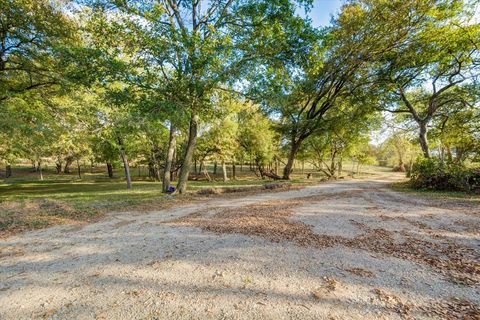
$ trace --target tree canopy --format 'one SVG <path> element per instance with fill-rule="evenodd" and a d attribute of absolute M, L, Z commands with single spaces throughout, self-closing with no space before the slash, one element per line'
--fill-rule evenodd
<path fill-rule="evenodd" d="M 147 166 L 151 179 L 163 182 L 163 190 L 168 191 L 172 180 L 177 181 L 176 191 L 183 194 L 192 175 L 207 174 L 207 162 L 222 164 L 223 180 L 228 180 L 227 164 L 232 168 L 231 178 L 235 178 L 236 165 L 249 164 L 251 170 L 263 178 L 290 179 L 296 162 L 308 163 L 328 177 L 340 176 L 345 158 L 357 165 L 372 163 L 374 158 L 403 170 L 421 152 L 424 157 L 438 157 L 445 161 L 465 162 L 478 160 L 480 150 L 479 135 L 480 26 L 476 15 L 479 5 L 476 1 L 416 0 L 347 0 L 328 26 L 316 28 L 308 16 L 313 2 L 286 0 L 218 0 L 214 1 L 152 0 L 145 1 L 89 0 L 62 1 L 0 0 L 0 105 L 3 117 L 0 121 L 0 159 L 8 167 L 20 159 L 34 161 L 39 168 L 43 162 L 54 163 L 59 174 L 68 173 L 72 165 L 87 161 L 105 163 L 109 177 L 113 177 L 113 168 L 121 163 L 128 187 L 132 187 L 130 166 Z M 372 133 L 383 125 L 390 121 L 395 129 L 384 134 L 383 143 L 372 146 Z"/>

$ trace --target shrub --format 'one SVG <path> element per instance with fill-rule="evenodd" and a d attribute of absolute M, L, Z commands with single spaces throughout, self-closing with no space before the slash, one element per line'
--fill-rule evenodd
<path fill-rule="evenodd" d="M 411 183 L 414 188 L 423 188 L 441 190 L 475 192 L 480 192 L 480 168 L 468 168 L 461 164 L 453 163 L 446 163 L 434 158 L 418 160 L 413 166 L 410 175 Z"/>

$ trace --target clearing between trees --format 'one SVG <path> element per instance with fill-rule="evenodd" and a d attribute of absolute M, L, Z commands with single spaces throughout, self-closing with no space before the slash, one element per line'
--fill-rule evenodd
<path fill-rule="evenodd" d="M 452 200 L 395 192 L 388 186 L 393 182 L 402 180 L 402 174 L 383 173 L 362 179 L 328 182 L 299 189 L 239 196 L 218 195 L 206 201 L 158 211 L 110 213 L 104 219 L 90 224 L 62 225 L 12 236 L 1 240 L 0 265 L 0 301 L 1 319 L 61 318 L 66 319 L 241 319 L 352 319 L 449 318 L 478 319 L 480 295 L 480 208 L 475 200 Z"/>

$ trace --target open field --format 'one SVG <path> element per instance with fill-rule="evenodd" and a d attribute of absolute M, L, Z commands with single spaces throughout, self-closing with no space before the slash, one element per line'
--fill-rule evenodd
<path fill-rule="evenodd" d="M 456 200 L 434 198 L 392 191 L 388 186 L 402 179 L 401 175 L 378 174 L 364 178 L 311 185 L 297 190 L 240 195 L 230 198 L 224 194 L 160 210 L 112 212 L 99 221 L 84 225 L 64 225 L 3 238 L 0 262 L 0 307 L 3 319 L 57 318 L 82 319 L 108 319 L 117 318 L 156 319 L 282 318 L 303 319 L 440 319 L 453 318 L 476 319 L 479 315 L 480 251 L 480 214 L 478 205 L 470 199 Z"/>
<path fill-rule="evenodd" d="M 246 170 L 238 172 L 236 180 L 222 181 L 220 174 L 215 175 L 211 174 L 215 181 L 208 182 L 204 180 L 189 181 L 189 193 L 174 198 L 161 192 L 161 183 L 150 180 L 145 175 L 145 170 L 135 170 L 139 173 L 133 182 L 134 187 L 130 190 L 125 189 L 125 179 L 119 178 L 122 174 L 121 170 L 116 170 L 114 179 L 109 179 L 102 168 L 96 168 L 82 171 L 82 180 L 74 173 L 58 175 L 51 170 L 44 170 L 44 181 L 38 180 L 38 174 L 27 167 L 15 168 L 13 176 L 0 182 L 0 235 L 15 232 L 46 227 L 54 224 L 65 223 L 94 221 L 109 211 L 136 210 L 153 210 L 176 205 L 185 201 L 199 201 L 204 197 L 196 195 L 199 190 L 204 188 L 239 189 L 246 192 L 255 190 L 273 181 L 267 179 L 263 180 Z M 306 174 L 299 173 L 293 176 L 289 183 L 293 186 L 298 186 L 315 183 L 324 177 L 321 173 L 315 172 L 312 179 L 306 179 Z M 358 177 L 368 175 L 375 171 L 379 171 L 379 167 L 367 167 Z M 346 170 L 345 175 L 350 174 Z"/>

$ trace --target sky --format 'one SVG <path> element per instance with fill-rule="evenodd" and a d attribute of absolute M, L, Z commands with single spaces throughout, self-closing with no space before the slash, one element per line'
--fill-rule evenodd
<path fill-rule="evenodd" d="M 316 27 L 328 26 L 330 24 L 331 16 L 336 14 L 339 10 L 342 4 L 342 0 L 314 0 L 312 11 L 307 14 L 312 20 L 313 25 Z"/>

